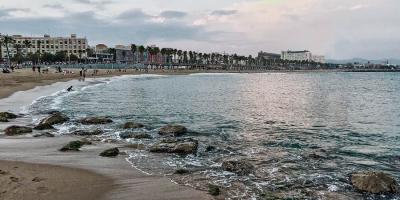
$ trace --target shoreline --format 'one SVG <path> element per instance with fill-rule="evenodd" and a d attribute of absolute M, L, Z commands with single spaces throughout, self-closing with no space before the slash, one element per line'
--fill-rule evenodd
<path fill-rule="evenodd" d="M 55 74 L 51 72 L 48 74 L 42 74 L 34 73 L 29 69 L 25 68 L 23 69 L 17 69 L 14 73 L 5 75 L 0 73 L 0 99 L 6 98 L 19 91 L 24 91 L 32 89 L 38 86 L 43 86 L 48 85 L 59 82 L 66 82 L 72 80 L 77 80 L 80 78 L 79 73 L 79 69 L 71 69 L 75 74 L 66 74 L 65 76 L 61 74 Z M 248 70 L 238 71 L 216 70 L 208 70 L 204 71 L 194 70 L 152 70 L 148 72 L 140 71 L 129 69 L 125 72 L 120 72 L 115 70 L 110 73 L 104 73 L 107 69 L 100 69 L 98 75 L 94 76 L 87 76 L 87 78 L 102 78 L 126 75 L 154 74 L 159 75 L 185 75 L 199 73 L 326 73 L 324 72 L 333 73 L 348 72 L 361 73 L 363 72 L 368 73 L 373 72 L 382 73 L 386 72 L 391 73 L 391 72 L 395 73 L 400 71 L 392 70 L 389 71 L 385 70 L 276 70 L 256 71 Z"/>
<path fill-rule="evenodd" d="M 77 136 L 57 136 L 53 138 L 34 138 L 31 134 L 15 137 L 6 136 L 0 133 L 0 180 L 0 184 L 3 189 L 0 193 L 0 199 L 14 200 L 19 199 L 35 199 L 52 200 L 83 199 L 88 200 L 93 199 L 106 200 L 115 199 L 119 200 L 139 199 L 212 199 L 206 192 L 197 190 L 187 186 L 177 185 L 164 176 L 146 175 L 126 161 L 126 155 L 121 155 L 116 158 L 105 158 L 98 156 L 99 152 L 112 147 L 119 147 L 123 152 L 125 147 L 118 144 L 97 143 L 82 148 L 80 152 L 72 152 L 64 153 L 57 150 L 70 141 L 83 139 Z M 61 79 L 51 77 L 47 79 L 42 78 L 31 81 L 15 83 L 8 89 L 6 85 L 0 88 L 1 111 L 8 107 L 17 107 L 32 101 L 42 94 L 48 95 L 72 82 L 78 84 L 79 74 Z M 1 123 L 0 129 L 13 125 L 25 125 L 30 123 L 29 119 L 22 117 L 7 123 Z M 127 73 L 104 74 L 95 78 L 104 78 L 125 75 L 151 74 L 149 73 Z M 12 184 L 23 185 L 25 187 L 18 187 Z M 185 72 L 176 74 L 189 74 Z"/>

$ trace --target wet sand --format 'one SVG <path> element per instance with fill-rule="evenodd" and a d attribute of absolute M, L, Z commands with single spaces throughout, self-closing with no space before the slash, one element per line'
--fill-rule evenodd
<path fill-rule="evenodd" d="M 42 197 L 32 199 L 53 200 L 63 199 L 88 200 L 94 199 L 107 200 L 129 200 L 136 199 L 140 200 L 153 199 L 213 199 L 206 192 L 200 191 L 187 187 L 174 184 L 168 178 L 161 176 L 147 175 L 134 168 L 125 160 L 126 156 L 122 155 L 116 158 L 104 158 L 97 155 L 102 151 L 108 148 L 119 146 L 114 144 L 99 143 L 82 147 L 80 152 L 61 152 L 57 150 L 67 143 L 77 139 L 76 137 L 64 136 L 52 138 L 34 138 L 27 136 L 20 137 L 2 137 L 0 140 L 0 163 L 0 170 L 10 173 L 2 176 L 0 172 L 1 192 L 6 191 L 0 199 L 31 199 L 31 197 Z M 44 180 L 38 183 L 32 183 L 32 180 L 36 177 Z M 11 176 L 18 178 L 21 182 L 12 182 Z M 124 151 L 122 145 L 119 150 Z"/>
<path fill-rule="evenodd" d="M 30 164 L 21 162 L 7 161 L 0 161 L 0 199 L 9 200 L 27 200 L 50 199 L 63 199 L 67 200 L 72 199 L 98 199 L 106 193 L 112 188 L 113 181 L 111 179 L 86 170 L 48 165 L 36 164 Z"/>

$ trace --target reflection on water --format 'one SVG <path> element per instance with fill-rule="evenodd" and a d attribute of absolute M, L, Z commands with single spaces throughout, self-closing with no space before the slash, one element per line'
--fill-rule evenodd
<path fill-rule="evenodd" d="M 146 128 L 137 131 L 150 133 L 156 139 L 150 140 L 130 140 L 130 142 L 149 145 L 158 139 L 157 129 L 163 125 L 170 123 L 184 124 L 192 131 L 188 136 L 201 141 L 197 156 L 155 155 L 139 150 L 132 152 L 130 161 L 141 170 L 151 173 L 171 174 L 176 168 L 188 168 L 194 170 L 190 175 L 180 176 L 172 175 L 175 181 L 205 189 L 205 184 L 211 182 L 225 187 L 229 196 L 240 198 L 256 197 L 267 191 L 293 193 L 293 195 L 316 196 L 315 191 L 354 192 L 348 182 L 348 175 L 354 171 L 366 169 L 387 171 L 398 178 L 400 133 L 400 77 L 394 73 L 295 73 L 283 74 L 273 73 L 269 74 L 202 74 L 182 76 L 138 76 L 126 77 L 103 83 L 94 83 L 71 94 L 45 98 L 32 106 L 32 112 L 36 114 L 48 108 L 49 103 L 56 109 L 61 109 L 73 118 L 92 115 L 112 117 L 115 123 L 101 127 L 106 130 L 105 137 L 119 138 L 116 133 L 121 132 L 117 125 L 129 120 L 146 124 Z M 251 176 L 240 176 L 222 171 L 220 166 L 223 159 L 236 156 L 248 158 L 257 169 Z M 71 123 L 62 128 L 63 132 L 78 128 L 80 125 Z M 212 151 L 207 150 L 210 146 L 214 147 Z"/>

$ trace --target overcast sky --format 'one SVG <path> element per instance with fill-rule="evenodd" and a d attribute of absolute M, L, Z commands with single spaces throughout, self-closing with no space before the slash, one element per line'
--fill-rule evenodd
<path fill-rule="evenodd" d="M 316 54 L 323 54 L 329 58 L 340 59 L 359 57 L 370 59 L 381 58 L 400 58 L 400 0 L 0 0 L 0 34 L 19 34 L 33 36 L 48 34 L 55 36 L 66 36 L 72 33 L 87 37 L 90 44 L 104 43 L 109 45 L 134 43 L 147 45 L 156 44 L 162 47 L 169 47 L 210 52 L 224 52 L 255 55 L 258 51 L 279 52 L 283 50 L 309 50 Z"/>

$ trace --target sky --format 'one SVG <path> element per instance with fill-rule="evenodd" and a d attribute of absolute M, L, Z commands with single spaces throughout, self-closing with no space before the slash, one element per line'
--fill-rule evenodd
<path fill-rule="evenodd" d="M 370 59 L 393 58 L 400 58 L 400 0 L 0 0 L 0 33 L 13 35 L 40 36 L 46 34 L 54 36 L 67 36 L 74 33 L 88 38 L 90 46 L 103 42 L 108 45 L 123 44 L 137 44 L 150 45 L 155 44 L 161 47 L 169 47 L 206 52 L 237 53 L 243 55 L 255 55 L 260 51 L 279 53 L 283 50 L 309 50 L 315 54 L 324 55 L 328 58 L 335 59 L 363 58 Z"/>

